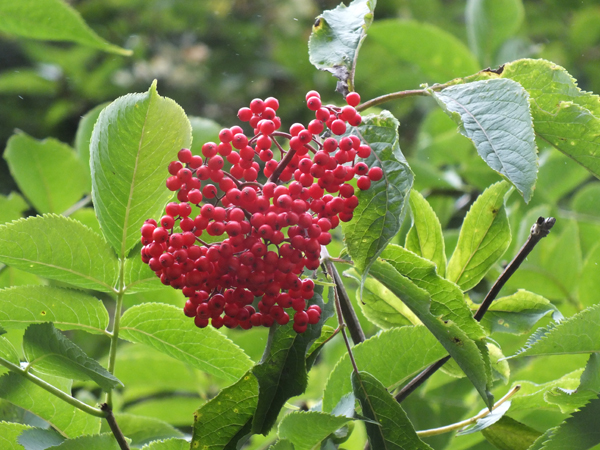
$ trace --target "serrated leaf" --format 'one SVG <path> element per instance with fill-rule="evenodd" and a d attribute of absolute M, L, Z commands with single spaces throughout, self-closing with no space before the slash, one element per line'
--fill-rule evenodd
<path fill-rule="evenodd" d="M 219 394 L 204 405 L 194 413 L 194 424 L 191 448 L 222 449 L 228 449 L 233 450 L 237 448 L 238 441 L 251 431 L 253 417 L 258 404 L 259 390 L 259 384 L 257 378 L 249 371 L 236 383 L 222 390 Z"/>
<path fill-rule="evenodd" d="M 143 262 L 138 252 L 133 252 L 131 256 L 125 259 L 124 268 L 124 277 L 125 293 L 130 294 L 159 289 L 163 286 L 160 280 L 147 264 Z"/>
<path fill-rule="evenodd" d="M 20 434 L 27 430 L 31 429 L 30 425 L 0 421 L 0 448 L 7 450 L 23 450 L 23 448 L 18 442 L 18 438 Z"/>
<path fill-rule="evenodd" d="M 505 177 L 512 183 L 528 203 L 533 193 L 538 170 L 537 151 L 534 136 L 532 119 L 529 111 L 528 92 L 515 81 L 500 79 L 493 79 L 452 86 L 433 94 L 440 105 L 459 126 L 459 131 L 472 140 L 479 154 L 491 168 Z"/>
<path fill-rule="evenodd" d="M 12 0 L 1 2 L 0 7 L 0 15 L 3 19 L 0 25 L 0 30 L 11 35 L 15 35 L 33 39 L 59 41 L 67 41 L 74 42 L 112 53 L 123 55 L 130 55 L 132 50 L 127 50 L 111 44 L 99 36 L 86 24 L 77 11 L 63 1 L 59 0 Z"/>
<path fill-rule="evenodd" d="M 23 340 L 23 350 L 30 367 L 34 367 L 40 373 L 72 379 L 83 380 L 93 380 L 107 392 L 123 384 L 93 359 L 87 356 L 85 352 L 62 334 L 50 323 L 32 324 L 26 329 Z"/>
<path fill-rule="evenodd" d="M 353 89 L 354 74 L 358 52 L 368 29 L 372 23 L 376 0 L 354 0 L 347 6 L 342 3 L 332 10 L 325 11 L 315 21 L 309 41 L 309 59 L 312 64 L 319 69 L 331 72 L 347 88 Z"/>
<path fill-rule="evenodd" d="M 269 447 L 268 450 L 295 450 L 294 447 L 290 441 L 286 440 L 278 440 L 275 444 Z"/>
<path fill-rule="evenodd" d="M 52 446 L 58 445 L 65 441 L 65 437 L 61 435 L 52 428 L 45 429 L 39 428 L 31 428 L 26 430 L 18 437 L 18 441 L 22 446 L 20 450 L 24 447 L 27 450 L 44 450 Z"/>
<path fill-rule="evenodd" d="M 333 313 L 330 308 L 326 309 L 322 299 L 322 286 L 316 286 L 313 297 L 307 303 L 316 304 L 322 308 L 321 320 L 316 325 L 308 325 L 308 330 L 300 334 L 295 332 L 290 324 L 286 326 L 276 326 L 271 328 L 267 344 L 261 361 L 253 367 L 252 372 L 258 380 L 260 388 L 258 404 L 252 425 L 252 433 L 257 434 L 267 434 L 274 424 L 281 409 L 287 400 L 304 392 L 307 386 L 308 380 L 306 357 L 311 346 L 321 334 L 322 326 Z M 328 288 L 328 298 L 333 299 L 332 288 Z"/>
<path fill-rule="evenodd" d="M 413 189 L 411 192 L 409 201 L 411 208 L 411 215 L 413 224 L 406 238 L 406 249 L 411 251 L 419 256 L 431 261 L 436 265 L 437 273 L 442 277 L 444 277 L 446 269 L 445 243 L 443 238 L 441 225 L 435 213 L 429 204 L 419 192 Z"/>
<path fill-rule="evenodd" d="M 487 350 L 484 346 L 480 346 L 474 341 L 452 321 L 445 321 L 433 315 L 430 310 L 431 302 L 430 294 L 402 275 L 388 262 L 379 259 L 371 268 L 371 275 L 380 281 L 407 305 L 440 342 L 464 372 L 473 384 L 487 405 L 491 408 L 493 401 L 493 397 L 489 391 L 491 384 L 491 373 L 489 365 L 482 357 L 482 352 Z"/>
<path fill-rule="evenodd" d="M 74 439 L 68 439 L 57 445 L 49 447 L 46 450 L 120 450 L 120 447 L 112 433 L 102 433 L 104 434 L 82 436 Z"/>
<path fill-rule="evenodd" d="M 379 254 L 397 233 L 404 219 L 407 201 L 413 181 L 413 176 L 399 147 L 397 130 L 399 123 L 395 117 L 386 110 L 378 115 L 370 115 L 363 117 L 363 122 L 357 129 L 373 150 L 371 156 L 364 162 L 370 167 L 382 167 L 384 174 L 382 180 L 373 183 L 368 190 L 356 192 L 360 204 L 355 208 L 353 221 L 341 224 L 349 255 L 365 279 L 371 265 Z"/>
<path fill-rule="evenodd" d="M 0 397 L 42 418 L 65 437 L 73 437 L 99 432 L 100 419 L 89 415 L 67 403 L 16 373 L 12 372 L 0 377 Z M 50 377 L 42 377 L 47 381 L 70 395 L 71 391 L 72 380 Z"/>
<path fill-rule="evenodd" d="M 171 99 L 158 96 L 155 81 L 147 93 L 129 94 L 114 101 L 101 112 L 93 131 L 90 146 L 92 185 L 92 195 L 99 222 L 107 240 L 121 257 L 125 258 L 130 249 L 140 240 L 139 228 L 147 218 L 158 216 L 173 193 L 164 186 L 168 173 L 166 169 L 170 161 L 176 159 L 177 152 L 182 148 L 189 148 L 191 141 L 191 126 L 183 110 Z"/>
<path fill-rule="evenodd" d="M 576 390 L 565 389 L 558 387 L 549 391 L 544 395 L 544 399 L 549 403 L 558 405 L 563 413 L 571 412 L 576 408 L 580 408 L 593 398 L 600 394 L 600 354 L 596 353 L 592 353 L 588 361 L 585 369 L 581 376 L 580 383 Z"/>
<path fill-rule="evenodd" d="M 481 62 L 483 67 L 489 66 L 496 51 L 501 44 L 518 30 L 524 20 L 524 8 L 521 0 L 469 0 L 466 5 L 465 14 L 467 33 L 470 48 Z"/>
<path fill-rule="evenodd" d="M 29 325 L 34 323 L 53 322 L 58 329 L 65 330 L 78 329 L 96 334 L 104 334 L 109 324 L 108 312 L 101 301 L 87 294 L 74 290 L 50 286 L 20 286 L 11 288 L 0 290 L 0 324 L 7 328 L 25 328 Z"/>
<path fill-rule="evenodd" d="M 200 330 L 194 324 L 193 320 L 185 316 L 180 308 L 170 305 L 155 303 L 133 306 L 125 312 L 121 319 L 120 338 L 133 342 L 147 345 L 174 358 L 187 363 L 194 367 L 228 380 L 235 381 L 251 367 L 251 360 L 243 351 L 217 330 L 211 327 Z"/>
<path fill-rule="evenodd" d="M 61 216 L 49 215 L 31 217 L 0 226 L 0 260 L 6 264 L 37 275 L 71 284 L 82 288 L 98 290 L 104 292 L 114 292 L 118 269 L 118 261 L 114 253 L 103 238 L 77 221 Z"/>
<path fill-rule="evenodd" d="M 8 140 L 4 156 L 9 166 L 12 175 L 20 189 L 39 213 L 62 213 L 82 198 L 86 191 L 86 178 L 83 165 L 71 147 L 55 139 L 49 138 L 42 141 L 37 140 L 20 131 Z"/>
<path fill-rule="evenodd" d="M 512 387 L 518 384 L 521 388 L 518 393 L 511 398 L 512 407 L 510 412 L 515 412 L 525 410 L 538 410 L 542 409 L 558 411 L 557 405 L 551 404 L 546 401 L 547 394 L 557 389 L 573 390 L 577 388 L 583 369 L 579 369 L 562 376 L 558 379 L 550 381 L 545 383 L 537 384 L 527 380 L 523 380 L 515 381 Z"/>
<path fill-rule="evenodd" d="M 294 446 L 295 450 L 311 450 L 330 435 L 350 421 L 349 417 L 341 416 L 335 416 L 330 414 L 314 411 L 298 411 L 286 415 L 280 423 L 278 429 L 278 437 L 289 440 Z"/>
<path fill-rule="evenodd" d="M 502 404 L 495 409 L 490 413 L 483 417 L 484 418 L 477 419 L 476 423 L 471 426 L 466 427 L 458 431 L 456 435 L 458 436 L 471 434 L 474 433 L 479 432 L 491 426 L 500 420 L 508 410 L 512 402 L 508 401 Z M 481 412 L 488 410 L 486 409 Z"/>
<path fill-rule="evenodd" d="M 15 192 L 11 192 L 8 196 L 0 195 L 0 224 L 4 224 L 4 223 L 19 219 L 23 214 L 29 207 L 23 198 L 19 194 Z"/>
<path fill-rule="evenodd" d="M 91 192 L 90 152 L 90 148 L 91 138 L 94 126 L 101 112 L 109 103 L 102 103 L 86 113 L 79 122 L 76 133 L 74 146 L 86 174 L 87 181 L 89 188 L 88 192 Z"/>
<path fill-rule="evenodd" d="M 406 414 L 400 405 L 389 393 L 383 384 L 368 372 L 352 372 L 352 384 L 355 396 L 360 402 L 364 416 L 380 425 L 365 421 L 369 441 L 372 449 L 407 450 L 431 449 L 431 447 L 420 440 Z"/>
<path fill-rule="evenodd" d="M 486 440 L 499 450 L 527 450 L 541 434 L 541 433 L 534 429 L 505 415 L 500 418 L 496 423 L 482 431 L 482 433 Z"/>
<path fill-rule="evenodd" d="M 464 292 L 471 289 L 477 285 L 491 268 L 505 252 L 511 242 L 511 233 L 505 207 L 505 196 L 511 186 L 504 181 L 492 185 L 482 193 L 471 207 L 464 220 L 461 229 L 457 245 L 448 264 L 446 275 L 449 280 L 457 283 Z"/>
<path fill-rule="evenodd" d="M 14 347 L 10 341 L 3 336 L 0 336 L 0 358 L 8 361 L 18 366 L 20 365 L 20 360 L 19 355 Z M 6 367 L 2 366 L 0 368 L 0 373 L 3 373 L 9 370 Z"/>
<path fill-rule="evenodd" d="M 131 447 L 140 447 L 155 440 L 170 438 L 182 438 L 184 435 L 177 429 L 165 422 L 154 418 L 137 416 L 132 414 L 122 413 L 117 413 L 115 416 L 116 421 L 125 437 L 131 440 Z M 111 433 L 107 422 L 103 420 L 101 428 L 101 432 Z"/>
<path fill-rule="evenodd" d="M 540 328 L 529 338 L 525 346 L 511 357 L 516 357 L 540 355 L 549 355 L 600 352 L 600 327 L 597 326 L 600 321 L 600 304 L 590 307 L 575 315 L 564 320 L 558 324 L 551 324 L 546 327 Z"/>
<path fill-rule="evenodd" d="M 386 330 L 353 347 L 353 354 L 359 370 L 367 370 L 388 387 L 395 386 L 407 380 L 428 366 L 446 355 L 444 348 L 440 345 L 432 334 L 423 326 L 405 326 L 405 327 Z M 350 376 L 352 368 L 348 355 L 344 354 L 332 371 L 327 381 L 323 396 L 323 411 L 331 412 L 342 398 L 352 391 Z"/>
<path fill-rule="evenodd" d="M 182 439 L 174 438 L 170 439 L 155 441 L 142 447 L 142 450 L 189 450 L 190 444 L 186 440 Z"/>
<path fill-rule="evenodd" d="M 562 315 L 552 303 L 543 297 L 528 291 L 519 289 L 515 294 L 494 300 L 494 301 L 481 321 L 481 323 L 490 333 L 497 332 L 516 334 L 522 334 L 529 333 L 532 327 L 540 320 L 551 312 L 555 321 L 562 320 Z"/>

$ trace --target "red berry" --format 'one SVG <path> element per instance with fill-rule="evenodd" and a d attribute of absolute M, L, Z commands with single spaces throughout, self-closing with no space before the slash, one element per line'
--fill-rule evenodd
<path fill-rule="evenodd" d="M 381 180 L 383 176 L 383 172 L 381 168 L 379 167 L 373 167 L 368 171 L 368 176 L 371 181 L 377 181 Z"/>
<path fill-rule="evenodd" d="M 337 135 L 341 135 L 345 133 L 346 131 L 346 125 L 343 120 L 337 119 L 332 122 L 332 123 L 330 127 L 331 131 L 335 134 Z"/>
<path fill-rule="evenodd" d="M 358 93 L 354 92 L 350 92 L 346 97 L 346 101 L 348 105 L 355 107 L 359 105 L 360 103 L 360 96 Z"/>
<path fill-rule="evenodd" d="M 190 150 L 188 149 L 181 149 L 178 153 L 178 158 L 180 162 L 184 163 L 188 163 L 190 162 L 192 158 L 192 154 Z"/>

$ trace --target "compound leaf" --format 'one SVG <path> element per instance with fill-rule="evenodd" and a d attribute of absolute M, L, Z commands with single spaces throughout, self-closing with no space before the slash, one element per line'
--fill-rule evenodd
<path fill-rule="evenodd" d="M 99 222 L 106 238 L 121 258 L 125 258 L 130 249 L 140 240 L 139 230 L 145 219 L 158 215 L 172 194 L 164 185 L 168 173 L 166 169 L 169 162 L 175 159 L 178 151 L 191 145 L 191 126 L 182 108 L 172 100 L 158 95 L 155 81 L 147 93 L 129 94 L 119 98 L 102 110 L 94 128 L 90 144 L 92 185 L 92 195 Z"/>
<path fill-rule="evenodd" d="M 49 214 L 42 216 L 35 216 L 0 226 L 0 260 L 6 264 L 30 273 L 68 283 L 78 287 L 106 292 L 114 292 L 118 269 L 118 261 L 113 251 L 103 238 L 79 222 L 62 216 Z"/>
<path fill-rule="evenodd" d="M 311 450 L 330 435 L 350 421 L 349 417 L 341 416 L 335 416 L 330 414 L 314 411 L 297 411 L 286 415 L 280 423 L 278 429 L 278 436 L 282 439 L 287 439 L 293 444 L 295 450 Z"/>

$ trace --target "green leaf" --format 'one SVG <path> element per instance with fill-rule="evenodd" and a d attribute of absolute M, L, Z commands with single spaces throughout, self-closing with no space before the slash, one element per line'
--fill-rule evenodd
<path fill-rule="evenodd" d="M 491 426 L 483 430 L 482 433 L 486 440 L 496 448 L 500 450 L 527 450 L 541 434 L 541 433 L 534 429 L 505 415 L 497 422 Z"/>
<path fill-rule="evenodd" d="M 67 403 L 16 373 L 12 372 L 0 377 L 0 397 L 40 417 L 46 421 L 62 435 L 66 437 L 75 437 L 80 435 L 98 433 L 100 425 L 100 419 L 89 415 Z M 70 395 L 72 380 L 50 377 L 44 377 L 44 379 Z"/>
<path fill-rule="evenodd" d="M 372 449 L 416 450 L 421 449 L 431 449 L 431 447 L 420 440 L 406 414 L 400 405 L 389 393 L 382 383 L 369 373 L 362 371 L 352 373 L 352 384 L 355 396 L 361 404 L 363 415 L 369 419 L 378 423 L 379 425 L 374 424 L 369 421 L 364 421 Z"/>
<path fill-rule="evenodd" d="M 159 215 L 172 193 L 163 185 L 168 175 L 167 166 L 174 159 L 181 148 L 189 148 L 191 141 L 191 126 L 183 110 L 172 100 L 158 95 L 155 81 L 147 93 L 129 94 L 114 101 L 101 112 L 93 131 L 90 146 L 92 182 L 92 195 L 99 222 L 108 241 L 122 258 L 126 257 L 128 252 L 140 240 L 139 230 L 145 219 Z"/>
<path fill-rule="evenodd" d="M 213 120 L 195 116 L 188 116 L 192 129 L 192 142 L 191 150 L 193 154 L 203 156 L 201 150 L 202 146 L 207 142 L 219 142 L 219 133 L 223 127 Z"/>
<path fill-rule="evenodd" d="M 325 11 L 315 21 L 309 41 L 309 59 L 312 64 L 319 69 L 331 72 L 335 77 L 339 79 L 344 87 L 353 90 L 354 73 L 359 49 L 373 20 L 374 9 L 376 4 L 376 0 L 354 0 L 347 6 L 342 3 L 332 10 Z"/>
<path fill-rule="evenodd" d="M 597 244 L 589 253 L 585 261 L 578 282 L 578 298 L 582 305 L 586 306 L 590 306 L 598 302 L 598 292 L 600 292 L 600 244 Z"/>
<path fill-rule="evenodd" d="M 54 327 L 52 323 L 31 324 L 25 331 L 23 343 L 23 350 L 30 367 L 34 367 L 40 373 L 67 378 L 81 380 L 93 380 L 107 392 L 123 384 L 93 359 L 87 356 L 84 351 L 67 338 Z"/>
<path fill-rule="evenodd" d="M 6 264 L 37 275 L 71 284 L 82 288 L 98 290 L 104 292 L 114 292 L 117 276 L 118 262 L 114 253 L 102 237 L 75 220 L 50 214 L 49 215 L 30 217 L 0 227 L 0 260 Z"/>
<path fill-rule="evenodd" d="M 189 450 L 190 445 L 187 441 L 183 439 L 172 438 L 170 439 L 155 441 L 143 447 L 142 446 L 142 450 Z"/>
<path fill-rule="evenodd" d="M 600 443 L 600 429 L 598 426 L 598 417 L 600 417 L 600 397 L 596 397 L 586 405 L 558 426 L 552 429 L 550 433 L 550 439 L 543 442 L 542 450 L 584 450 L 589 449 Z"/>
<path fill-rule="evenodd" d="M 111 44 L 96 34 L 85 22 L 76 10 L 61 0 L 11 0 L 0 3 L 0 15 L 3 19 L 0 25 L 0 31 L 10 34 L 33 39 L 57 41 L 67 41 L 74 42 L 112 53 L 123 55 L 131 55 L 131 50 L 127 50 Z"/>
<path fill-rule="evenodd" d="M 600 240 L 600 212 L 595 205 L 600 203 L 600 182 L 594 182 L 585 185 L 574 194 L 571 204 L 571 209 L 577 213 L 578 225 L 580 232 L 581 245 L 583 253 L 587 256 L 591 250 Z"/>
<path fill-rule="evenodd" d="M 121 319 L 120 338 L 133 342 L 147 345 L 178 360 L 186 362 L 192 366 L 227 380 L 235 381 L 245 373 L 251 366 L 251 360 L 245 353 L 217 330 L 211 327 L 200 330 L 195 326 L 193 320 L 185 316 L 180 308 L 158 303 L 151 303 L 132 307 L 125 312 Z"/>
<path fill-rule="evenodd" d="M 5 267 L 0 273 L 0 288 L 4 288 L 14 286 L 18 286 L 31 285 L 29 286 L 45 284 L 40 277 L 17 269 L 12 267 Z"/>
<path fill-rule="evenodd" d="M 481 321 L 481 323 L 490 333 L 499 332 L 515 334 L 522 334 L 529 333 L 533 326 L 551 311 L 556 322 L 562 320 L 562 315 L 552 303 L 543 297 L 525 290 L 518 290 L 515 294 L 495 300 L 494 301 Z"/>
<path fill-rule="evenodd" d="M 470 425 L 458 431 L 456 435 L 459 436 L 466 435 L 474 433 L 479 432 L 491 426 L 500 420 L 508 410 L 512 402 L 508 401 L 502 404 L 495 409 L 490 413 L 483 417 L 484 418 L 477 419 L 476 423 L 471 426 Z M 487 410 L 485 408 L 482 412 Z"/>
<path fill-rule="evenodd" d="M 49 447 L 57 445 L 65 441 L 65 437 L 61 435 L 52 428 L 43 429 L 41 428 L 31 428 L 24 431 L 18 438 L 19 444 L 27 450 L 44 450 Z"/>
<path fill-rule="evenodd" d="M 120 450 L 120 447 L 112 433 L 102 433 L 104 434 L 83 436 L 73 439 L 68 439 L 55 446 L 48 447 L 47 450 Z"/>
<path fill-rule="evenodd" d="M 124 412 L 140 416 L 155 418 L 168 423 L 176 427 L 190 427 L 191 421 L 194 413 L 204 401 L 200 396 L 189 392 L 175 392 L 170 395 L 160 394 L 158 389 L 157 395 L 144 398 L 144 395 L 138 395 L 137 401 L 131 402 Z M 196 385 L 197 390 L 204 389 L 204 386 L 200 386 Z"/>
<path fill-rule="evenodd" d="M 239 381 L 225 389 L 195 412 L 194 417 L 194 425 L 191 448 L 201 448 L 229 449 L 233 450 L 237 448 L 238 441 L 250 432 L 253 418 L 258 404 L 259 388 L 258 379 L 249 371 Z"/>
<path fill-rule="evenodd" d="M 58 82 L 54 80 L 50 80 L 45 78 L 40 74 L 40 70 L 27 67 L 16 67 L 10 71 L 3 71 L 0 75 L 0 93 L 6 95 L 12 95 L 51 96 L 55 96 L 58 89 Z"/>
<path fill-rule="evenodd" d="M 434 335 L 454 359 L 473 384 L 487 405 L 491 408 L 493 401 L 493 397 L 489 391 L 491 383 L 491 373 L 489 365 L 482 357 L 482 352 L 486 351 L 485 346 L 479 346 L 462 330 L 453 321 L 443 320 L 433 315 L 430 310 L 431 302 L 431 297 L 429 293 L 398 272 L 390 263 L 380 260 L 371 267 L 371 275 L 380 281 L 408 306 Z"/>
<path fill-rule="evenodd" d="M 330 435 L 350 421 L 349 417 L 341 416 L 337 416 L 315 411 L 298 411 L 286 415 L 279 425 L 278 430 L 278 436 L 282 439 L 288 439 L 294 446 L 295 450 L 311 450 Z"/>
<path fill-rule="evenodd" d="M 582 265 L 582 257 L 577 222 L 573 220 L 567 222 L 565 227 L 558 238 L 553 243 L 549 250 L 541 260 L 541 266 L 545 269 L 546 273 L 552 274 L 553 278 L 559 283 L 563 291 L 569 295 L 573 295 L 578 286 L 578 279 Z"/>
<path fill-rule="evenodd" d="M 584 168 L 573 160 L 562 153 L 549 149 L 540 156 L 540 169 L 536 186 L 536 193 L 542 198 L 547 199 L 546 202 L 551 204 L 557 202 L 568 194 L 574 190 L 590 177 L 590 173 Z M 562 181 L 559 183 L 555 182 L 558 178 Z M 576 190 L 576 195 L 579 194 L 580 190 Z"/>
<path fill-rule="evenodd" d="M 520 385 L 521 389 L 511 400 L 511 413 L 526 410 L 539 410 L 544 409 L 557 411 L 559 408 L 554 404 L 546 400 L 549 393 L 553 392 L 557 389 L 571 390 L 576 389 L 580 381 L 580 377 L 584 369 L 579 369 L 562 376 L 558 379 L 541 384 L 537 384 L 530 381 L 524 380 L 514 381 L 512 388 L 516 385 Z"/>
<path fill-rule="evenodd" d="M 531 112 L 536 134 L 562 152 L 582 165 L 598 178 L 600 174 L 600 162 L 597 156 L 599 145 L 595 137 L 600 133 L 600 107 L 597 95 L 580 90 L 577 86 L 576 81 L 564 68 L 546 60 L 521 59 L 504 65 L 500 75 L 490 72 L 479 74 L 477 78 L 505 78 L 514 80 L 526 89 L 531 99 Z"/>
<path fill-rule="evenodd" d="M 489 270 L 502 256 L 510 244 L 511 238 L 510 228 L 505 208 L 505 197 L 511 185 L 503 181 L 492 185 L 482 193 L 471 207 L 464 220 L 461 229 L 457 246 L 448 264 L 447 271 L 447 278 L 459 285 L 463 291 L 470 290 L 480 282 Z"/>
<path fill-rule="evenodd" d="M 371 156 L 364 161 L 370 167 L 378 166 L 382 168 L 384 173 L 382 180 L 373 183 L 369 190 L 356 192 L 360 204 L 355 208 L 353 221 L 341 225 L 348 251 L 358 270 L 363 273 L 363 281 L 371 265 L 383 249 L 399 231 L 406 212 L 406 204 L 414 178 L 399 147 L 397 130 L 399 123 L 389 112 L 384 111 L 378 115 L 370 115 L 363 117 L 363 122 L 357 129 L 373 150 Z"/>
<path fill-rule="evenodd" d="M 444 348 L 440 345 L 432 334 L 423 326 L 406 326 L 383 331 L 376 335 L 353 347 L 353 354 L 358 368 L 368 370 L 387 387 L 397 386 L 421 371 L 426 367 L 446 355 Z M 352 368 L 348 355 L 344 354 L 330 374 L 323 395 L 323 411 L 331 412 L 342 398 L 352 391 L 350 376 Z M 393 364 L 390 363 L 390 355 L 393 355 Z"/>
<path fill-rule="evenodd" d="M 62 213 L 82 198 L 87 190 L 85 173 L 83 165 L 71 147 L 57 140 L 50 138 L 39 141 L 20 131 L 8 140 L 4 156 L 9 166 L 12 175 L 20 189 L 38 212 L 43 213 L 53 212 Z"/>
<path fill-rule="evenodd" d="M 33 429 L 29 425 L 0 421 L 0 448 L 7 450 L 22 450 L 23 448 L 18 442 L 18 436 L 26 430 Z"/>
<path fill-rule="evenodd" d="M 332 327 L 326 325 L 321 329 L 321 334 L 318 339 L 313 342 L 307 353 L 306 364 L 308 372 L 315 363 L 317 358 L 324 346 L 332 337 L 336 333 L 336 329 Z"/>
<path fill-rule="evenodd" d="M 109 103 L 102 103 L 86 113 L 79 122 L 76 133 L 74 146 L 78 156 L 82 164 L 84 171 L 87 176 L 87 184 L 89 187 L 87 192 L 91 192 L 90 152 L 90 146 L 93 129 L 96 122 L 101 112 Z"/>
<path fill-rule="evenodd" d="M 597 326 L 600 321 L 600 304 L 590 307 L 575 315 L 564 320 L 557 325 L 551 324 L 545 327 L 538 329 L 529 339 L 524 347 L 511 357 L 541 355 L 550 355 L 579 353 L 600 352 L 600 327 Z"/>
<path fill-rule="evenodd" d="M 53 322 L 58 329 L 65 330 L 77 329 L 96 334 L 104 334 L 109 324 L 108 312 L 101 301 L 87 294 L 74 290 L 50 286 L 20 286 L 7 289 L 0 290 L 0 324 L 7 328 L 25 328 L 31 324 L 47 322 Z"/>
<path fill-rule="evenodd" d="M 131 446 L 136 447 L 140 447 L 155 440 L 170 438 L 179 438 L 183 437 L 183 433 L 167 423 L 157 419 L 153 418 L 137 416 L 125 413 L 116 413 L 115 418 L 119 426 L 125 437 L 131 439 Z M 110 428 L 107 422 L 102 422 L 101 432 L 110 433 Z"/>
<path fill-rule="evenodd" d="M 14 347 L 10 341 L 3 336 L 0 336 L 0 358 L 8 361 L 18 366 L 20 365 L 20 359 L 19 355 Z M 3 373 L 9 370 L 3 366 L 0 369 L 0 373 Z"/>
<path fill-rule="evenodd" d="M 148 264 L 143 263 L 141 258 L 139 252 L 133 252 L 131 256 L 125 259 L 124 270 L 124 277 L 125 293 L 130 294 L 154 290 L 159 289 L 163 286 L 156 274 L 149 268 Z"/>
<path fill-rule="evenodd" d="M 479 154 L 490 167 L 508 179 L 523 196 L 527 203 L 531 199 L 538 171 L 537 152 L 534 136 L 532 119 L 529 111 L 528 94 L 518 83 L 511 80 L 497 79 L 452 86 L 433 94 L 438 103 L 459 126 L 459 131 L 472 140 Z"/>
<path fill-rule="evenodd" d="M 524 18 L 524 9 L 521 0 L 469 0 L 466 6 L 465 15 L 469 45 L 473 52 L 482 63 L 483 67 L 489 66 L 496 51 L 500 45 L 520 28 Z"/>
<path fill-rule="evenodd" d="M 600 354 L 596 353 L 592 353 L 589 359 L 585 369 L 581 376 L 580 383 L 575 391 L 558 387 L 547 392 L 544 397 L 547 402 L 553 404 L 558 405 L 563 413 L 572 412 L 575 408 L 579 408 L 583 406 L 590 400 L 600 394 Z"/>
<path fill-rule="evenodd" d="M 93 207 L 85 207 L 78 209 L 68 216 L 75 220 L 76 220 L 91 229 L 97 234 L 102 235 L 102 232 Z"/>
<path fill-rule="evenodd" d="M 3 224 L 21 218 L 23 214 L 29 207 L 23 198 L 19 194 L 15 192 L 11 192 L 8 196 L 0 195 L 0 224 Z"/>
<path fill-rule="evenodd" d="M 418 191 L 412 190 L 410 196 L 411 213 L 413 224 L 406 238 L 406 249 L 411 251 L 416 254 L 435 263 L 438 275 L 444 277 L 446 269 L 446 264 L 445 247 L 441 225 L 435 213 L 429 204 L 425 199 Z"/>
<path fill-rule="evenodd" d="M 251 370 L 258 380 L 260 388 L 260 394 L 256 411 L 252 425 L 252 433 L 257 434 L 267 434 L 274 424 L 281 408 L 290 398 L 304 393 L 308 383 L 306 356 L 311 346 L 319 337 L 323 325 L 332 314 L 332 310 L 327 311 L 322 299 L 322 287 L 317 286 L 313 298 L 307 303 L 320 305 L 322 312 L 320 321 L 314 325 L 309 325 L 306 332 L 299 334 L 294 331 L 291 324 L 284 326 L 275 326 L 270 329 L 268 342 L 261 361 Z M 332 291 L 329 287 L 328 298 L 333 299 Z"/>
<path fill-rule="evenodd" d="M 283 439 L 285 440 L 279 440 L 273 445 L 268 448 L 268 450 L 295 450 L 294 447 L 290 441 Z"/>

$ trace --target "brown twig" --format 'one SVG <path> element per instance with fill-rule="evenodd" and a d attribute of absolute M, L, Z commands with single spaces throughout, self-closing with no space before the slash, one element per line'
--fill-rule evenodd
<path fill-rule="evenodd" d="M 121 450 L 130 450 L 129 446 L 127 442 L 116 421 L 111 408 L 107 403 L 103 403 L 100 409 L 106 413 L 106 419 L 113 434 L 118 443 Z"/>

